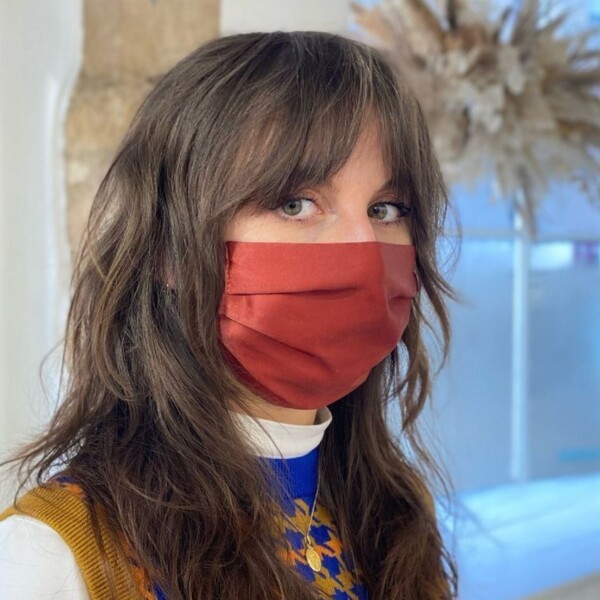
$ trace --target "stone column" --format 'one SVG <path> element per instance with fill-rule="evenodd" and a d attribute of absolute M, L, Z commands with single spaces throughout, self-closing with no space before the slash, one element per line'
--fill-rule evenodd
<path fill-rule="evenodd" d="M 71 103 L 66 125 L 66 158 L 68 235 L 72 258 L 77 249 L 93 197 L 117 146 L 140 103 L 153 86 L 153 81 L 201 43 L 219 36 L 220 0 L 84 0 L 84 55 L 82 68 Z"/>

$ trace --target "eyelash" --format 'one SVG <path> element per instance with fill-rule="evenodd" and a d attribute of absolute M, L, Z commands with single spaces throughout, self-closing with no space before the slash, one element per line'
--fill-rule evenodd
<path fill-rule="evenodd" d="M 380 204 L 387 204 L 396 207 L 400 213 L 399 220 L 395 220 L 390 222 L 383 222 L 379 223 L 384 226 L 402 225 L 402 219 L 408 217 L 412 212 L 412 207 L 402 202 L 377 202 L 370 206 L 374 206 Z M 278 204 L 271 208 L 271 210 L 276 211 L 281 208 L 290 201 L 296 201 L 307 200 L 316 205 L 316 201 L 312 198 L 307 196 L 288 196 L 280 200 Z M 282 214 L 277 215 L 284 220 L 288 221 L 303 222 L 307 221 L 309 218 L 296 218 Z"/>

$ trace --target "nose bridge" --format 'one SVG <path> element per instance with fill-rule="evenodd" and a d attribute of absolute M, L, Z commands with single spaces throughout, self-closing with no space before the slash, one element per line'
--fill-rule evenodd
<path fill-rule="evenodd" d="M 377 241 L 376 233 L 371 220 L 366 211 L 362 211 L 362 214 L 350 211 L 345 211 L 339 214 L 335 224 L 330 230 L 330 233 L 336 241 L 360 242 L 373 241 Z"/>

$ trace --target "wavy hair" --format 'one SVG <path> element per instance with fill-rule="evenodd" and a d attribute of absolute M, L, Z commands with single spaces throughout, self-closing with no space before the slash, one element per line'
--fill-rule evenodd
<path fill-rule="evenodd" d="M 425 327 L 436 332 L 446 362 L 451 331 L 444 299 L 455 293 L 440 271 L 436 249 L 448 207 L 447 193 L 418 102 L 382 53 L 355 40 L 320 32 L 234 34 L 204 44 L 166 72 L 139 108 L 96 194 L 74 268 L 61 372 L 67 371 L 64 397 L 45 431 L 6 460 L 19 464 L 20 490 L 32 477 L 42 486 L 53 469 L 67 469 L 130 544 L 140 565 L 155 577 L 170 600 L 205 598 L 306 600 L 318 597 L 307 581 L 278 558 L 283 533 L 272 524 L 279 497 L 270 477 L 228 412 L 234 404 L 246 411 L 253 394 L 232 373 L 219 345 L 217 311 L 223 290 L 225 265 L 224 226 L 248 202 L 271 208 L 296 187 L 327 181 L 348 159 L 368 114 L 377 117 L 394 186 L 410 193 L 413 209 L 411 226 L 420 288 L 399 347 L 373 369 L 363 385 L 330 406 L 334 419 L 325 433 L 320 450 L 320 498 L 335 517 L 343 541 L 372 600 L 450 598 L 456 594 L 456 568 L 439 531 L 430 489 L 446 479 L 418 436 L 417 420 L 431 392 L 431 364 L 423 339 Z M 400 407 L 401 431 L 390 430 L 388 409 Z M 174 290 L 163 286 L 167 272 L 174 282 Z"/>

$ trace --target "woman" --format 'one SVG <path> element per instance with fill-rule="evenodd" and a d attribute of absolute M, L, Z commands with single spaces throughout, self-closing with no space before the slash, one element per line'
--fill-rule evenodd
<path fill-rule="evenodd" d="M 255 599 L 307 598 L 440 599 L 455 595 L 456 573 L 439 534 L 425 472 L 438 472 L 418 439 L 415 423 L 430 392 L 429 362 L 422 339 L 425 299 L 440 324 L 446 350 L 450 330 L 443 298 L 454 293 L 437 269 L 436 245 L 447 207 L 447 195 L 418 104 L 378 52 L 352 40 L 318 32 L 237 34 L 210 42 L 189 55 L 164 76 L 139 109 L 95 198 L 73 278 L 74 291 L 66 332 L 69 373 L 67 394 L 45 434 L 14 456 L 22 474 L 35 475 L 37 487 L 4 513 L 0 528 L 3 587 L 22 599 L 63 589 L 40 574 L 44 559 L 30 545 L 55 552 L 54 572 L 83 598 Z M 389 431 L 386 410 L 399 401 L 403 435 Z M 28 568 L 14 570 L 16 555 L 27 555 Z"/>

